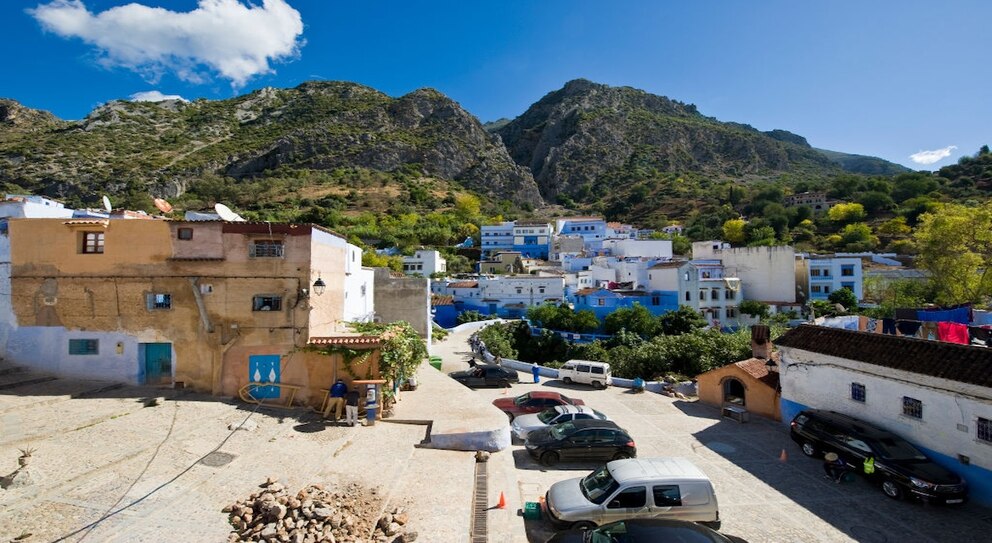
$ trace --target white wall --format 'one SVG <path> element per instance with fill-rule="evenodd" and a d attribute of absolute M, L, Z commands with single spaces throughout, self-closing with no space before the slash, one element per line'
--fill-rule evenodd
<path fill-rule="evenodd" d="M 728 275 L 739 277 L 747 299 L 768 302 L 781 302 L 794 303 L 796 299 L 796 255 L 792 246 L 730 248 L 717 241 L 693 242 L 693 259 L 720 259 Z"/>
<path fill-rule="evenodd" d="M 429 276 L 435 273 L 446 273 L 446 261 L 437 250 L 417 250 L 413 256 L 403 257 L 404 273 L 410 275 L 417 274 L 425 276 Z"/>
<path fill-rule="evenodd" d="M 914 443 L 952 457 L 961 454 L 971 457 L 971 464 L 988 470 L 992 468 L 992 445 L 976 441 L 976 417 L 992 419 L 992 389 L 863 363 L 786 347 L 780 347 L 783 359 L 781 370 L 782 399 L 814 408 L 834 410 L 869 422 L 899 434 Z M 923 401 L 923 419 L 917 419 L 902 415 L 902 399 L 904 395 Z M 867 400 L 862 403 L 851 399 L 851 382 L 865 384 Z"/>
<path fill-rule="evenodd" d="M 564 297 L 564 281 L 563 277 L 504 276 L 506 277 L 480 278 L 479 283 L 479 290 L 480 298 L 499 300 L 499 305 L 522 303 L 526 305 L 539 305 L 550 299 L 561 301 Z"/>
<path fill-rule="evenodd" d="M 648 240 L 626 239 L 610 239 L 603 242 L 603 248 L 611 250 L 613 255 L 621 257 L 636 257 L 670 259 L 673 255 L 672 245 L 672 241 L 668 240 Z"/>

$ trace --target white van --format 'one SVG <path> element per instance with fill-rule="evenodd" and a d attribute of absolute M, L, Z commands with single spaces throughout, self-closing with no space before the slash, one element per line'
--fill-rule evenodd
<path fill-rule="evenodd" d="M 686 458 L 662 458 L 614 460 L 585 477 L 566 480 L 553 484 L 546 495 L 547 512 L 553 526 L 558 529 L 586 529 L 624 519 L 657 519 L 694 521 L 717 531 L 721 524 L 716 496 L 710 479 Z"/>
<path fill-rule="evenodd" d="M 563 365 L 558 371 L 558 376 L 565 384 L 578 383 L 588 384 L 598 388 L 604 388 L 612 383 L 610 363 L 580 360 L 570 360 Z"/>

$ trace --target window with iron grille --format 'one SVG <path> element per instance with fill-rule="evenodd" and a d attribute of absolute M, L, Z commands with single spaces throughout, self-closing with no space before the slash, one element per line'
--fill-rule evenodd
<path fill-rule="evenodd" d="M 903 407 L 902 411 L 903 415 L 919 419 L 922 419 L 922 403 L 920 400 L 909 397 L 903 397 Z"/>
<path fill-rule="evenodd" d="M 71 355 L 94 355 L 98 354 L 98 349 L 99 341 L 96 339 L 70 339 L 68 342 L 68 353 Z"/>
<path fill-rule="evenodd" d="M 82 232 L 82 254 L 100 254 L 104 253 L 104 232 Z"/>
<path fill-rule="evenodd" d="M 992 443 L 992 420 L 979 417 L 977 420 L 976 425 L 977 431 L 976 436 L 978 440 L 988 443 Z"/>
<path fill-rule="evenodd" d="M 860 402 L 866 402 L 866 389 L 865 385 L 858 383 L 851 383 L 851 399 Z"/>
<path fill-rule="evenodd" d="M 193 240 L 193 228 L 179 228 L 177 231 L 177 238 L 181 240 Z"/>
<path fill-rule="evenodd" d="M 253 297 L 253 311 L 277 311 L 281 310 L 281 297 L 272 295 L 261 295 Z"/>
<path fill-rule="evenodd" d="M 250 256 L 256 258 L 280 258 L 284 256 L 284 245 L 282 241 L 278 240 L 255 240 L 250 247 Z"/>
<path fill-rule="evenodd" d="M 171 309 L 171 294 L 159 293 L 150 293 L 146 295 L 146 305 L 148 310 L 165 309 Z"/>

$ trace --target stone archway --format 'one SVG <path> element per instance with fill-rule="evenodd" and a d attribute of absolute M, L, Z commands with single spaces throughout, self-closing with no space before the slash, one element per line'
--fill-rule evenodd
<path fill-rule="evenodd" d="M 746 386 L 739 380 L 732 377 L 728 377 L 722 382 L 723 394 L 723 403 L 726 404 L 736 405 L 742 407 L 746 407 Z"/>

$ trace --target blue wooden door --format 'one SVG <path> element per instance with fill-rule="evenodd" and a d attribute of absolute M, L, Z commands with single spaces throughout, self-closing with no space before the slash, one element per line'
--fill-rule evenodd
<path fill-rule="evenodd" d="M 259 383 L 280 383 L 280 355 L 249 355 L 249 381 Z M 260 386 L 250 392 L 252 396 L 257 399 L 276 399 L 280 397 L 280 387 L 274 386 Z"/>
<path fill-rule="evenodd" d="M 172 382 L 172 351 L 170 343 L 143 343 L 144 358 L 143 362 L 145 377 L 146 384 L 168 384 Z"/>

